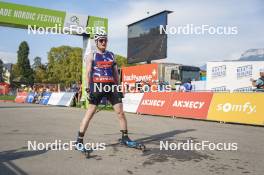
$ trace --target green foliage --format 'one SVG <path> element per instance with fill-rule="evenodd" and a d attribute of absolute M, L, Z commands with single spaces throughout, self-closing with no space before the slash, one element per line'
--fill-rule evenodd
<path fill-rule="evenodd" d="M 16 79 L 18 80 L 16 81 L 23 80 L 24 82 L 21 81 L 21 83 L 30 84 L 28 85 L 33 85 L 34 81 L 34 79 L 33 70 L 31 69 L 30 62 L 28 58 L 29 52 L 29 47 L 26 41 L 24 41 L 19 45 L 19 49 L 17 52 L 17 64 L 14 65 L 13 70 L 13 78 Z"/>
<path fill-rule="evenodd" d="M 3 72 L 3 62 L 0 58 L 0 82 L 3 82 L 4 81 Z"/>
<path fill-rule="evenodd" d="M 45 65 L 41 64 L 41 65 L 35 68 L 34 73 L 34 82 L 37 83 L 48 83 L 47 67 Z"/>
<path fill-rule="evenodd" d="M 115 57 L 117 64 L 119 68 L 124 67 L 135 65 L 137 64 L 128 64 L 127 62 L 127 58 L 124 57 L 120 55 L 116 54 Z"/>
<path fill-rule="evenodd" d="M 0 100 L 15 100 L 15 98 L 16 96 L 2 95 L 0 95 Z"/>
<path fill-rule="evenodd" d="M 14 82 L 21 82 L 29 84 L 33 84 L 33 82 L 38 83 L 59 83 L 63 86 L 67 86 L 80 80 L 82 75 L 82 48 L 76 48 L 68 46 L 53 47 L 48 53 L 48 61 L 47 65 L 41 64 L 41 57 L 35 57 L 34 62 L 31 69 L 30 64 L 28 57 L 29 53 L 29 49 L 28 45 L 25 41 L 20 44 L 18 52 L 18 58 L 17 63 L 13 65 L 12 71 L 12 75 Z M 117 64 L 119 68 L 126 66 L 135 65 L 133 64 L 127 64 L 127 59 L 120 55 L 115 55 Z"/>
<path fill-rule="evenodd" d="M 41 59 L 40 57 L 35 57 L 34 60 L 34 62 L 32 66 L 33 70 L 35 70 L 40 67 L 42 66 Z"/>
<path fill-rule="evenodd" d="M 12 80 L 15 79 L 20 76 L 20 71 L 17 64 L 14 64 L 12 68 L 12 74 L 11 72 L 12 78 Z"/>
<path fill-rule="evenodd" d="M 74 83 L 77 81 L 81 80 L 82 68 L 82 49 L 80 48 L 75 48 L 67 46 L 60 46 L 62 47 L 51 48 L 51 49 L 48 54 L 47 81 L 51 83 L 60 83 L 63 85 L 71 85 L 69 84 Z"/>
<path fill-rule="evenodd" d="M 49 82 L 47 80 L 47 66 L 43 64 L 42 65 L 41 58 L 39 57 L 35 57 L 34 60 L 34 62 L 32 66 L 34 73 L 34 82 L 37 83 L 45 83 Z"/>

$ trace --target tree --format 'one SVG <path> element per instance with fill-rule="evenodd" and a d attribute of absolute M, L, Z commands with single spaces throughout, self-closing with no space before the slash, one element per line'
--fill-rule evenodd
<path fill-rule="evenodd" d="M 77 81 L 81 80 L 82 70 L 82 49 L 80 48 L 76 48 L 68 46 L 59 46 L 61 47 L 57 47 L 51 48 L 51 49 L 48 54 L 48 61 L 47 72 L 48 82 L 53 83 L 60 83 L 63 85 L 69 85 L 76 82 Z"/>
<path fill-rule="evenodd" d="M 117 64 L 119 68 L 124 67 L 135 65 L 137 64 L 128 64 L 127 62 L 127 58 L 124 57 L 120 55 L 116 54 L 115 57 Z"/>
<path fill-rule="evenodd" d="M 4 80 L 4 73 L 3 70 L 4 72 L 3 68 L 4 68 L 3 62 L 0 58 L 0 82 L 3 82 Z"/>
<path fill-rule="evenodd" d="M 37 56 L 37 57 L 34 58 L 34 62 L 32 66 L 33 70 L 36 70 L 37 68 L 42 66 L 41 59 L 41 58 Z"/>
<path fill-rule="evenodd" d="M 34 74 L 34 82 L 39 83 L 44 83 L 48 82 L 47 79 L 47 66 L 43 64 L 42 65 L 41 58 L 37 56 L 37 57 L 34 58 L 34 62 L 32 66 L 32 67 Z"/>
<path fill-rule="evenodd" d="M 42 64 L 41 65 L 37 67 L 34 71 L 34 82 L 39 83 L 46 83 L 48 82 L 47 73 L 47 66 Z"/>
<path fill-rule="evenodd" d="M 19 78 L 24 80 L 26 84 L 33 85 L 34 81 L 34 79 L 33 70 L 31 69 L 30 62 L 28 57 L 29 53 L 29 47 L 26 41 L 22 41 L 19 46 L 19 50 L 17 52 L 17 63 L 18 64 L 14 65 L 14 70 L 13 72 L 15 77 L 13 78 Z"/>

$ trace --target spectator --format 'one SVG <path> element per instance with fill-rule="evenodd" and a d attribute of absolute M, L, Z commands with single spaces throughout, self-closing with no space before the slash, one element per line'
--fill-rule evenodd
<path fill-rule="evenodd" d="M 256 87 L 255 91 L 258 92 L 264 92 L 264 68 L 260 69 L 260 78 L 256 79 L 258 80 L 250 79 L 252 82 L 253 87 Z"/>
<path fill-rule="evenodd" d="M 164 89 L 164 84 L 163 80 L 160 80 L 158 84 L 158 91 L 162 92 L 163 90 L 164 92 L 165 87 Z"/>
<path fill-rule="evenodd" d="M 191 79 L 189 79 L 184 83 L 182 84 L 181 89 L 182 92 L 190 92 L 192 89 Z"/>
<path fill-rule="evenodd" d="M 51 91 L 49 85 L 46 89 L 46 92 L 50 92 Z"/>
<path fill-rule="evenodd" d="M 180 88 L 182 83 L 181 81 L 176 81 L 175 84 L 175 90 L 176 92 L 180 92 Z"/>
<path fill-rule="evenodd" d="M 143 86 L 144 86 L 144 88 L 142 92 L 147 92 L 151 91 L 150 87 L 150 83 L 147 81 L 146 81 Z"/>
<path fill-rule="evenodd" d="M 136 81 L 135 84 L 136 92 L 140 92 L 142 88 L 142 80 L 138 81 Z"/>

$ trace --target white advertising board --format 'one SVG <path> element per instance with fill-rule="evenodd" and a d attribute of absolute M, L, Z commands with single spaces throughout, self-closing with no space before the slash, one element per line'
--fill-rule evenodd
<path fill-rule="evenodd" d="M 251 91 L 253 87 L 252 88 L 252 84 L 250 80 L 251 78 L 255 79 L 259 78 L 259 70 L 264 67 L 264 61 L 229 61 L 225 62 L 207 62 L 207 74 L 206 89 L 208 90 L 219 91 L 242 92 Z"/>
<path fill-rule="evenodd" d="M 144 94 L 145 93 L 127 93 L 122 100 L 123 102 L 123 107 L 125 112 L 137 113 L 136 112 L 137 110 L 142 98 Z"/>

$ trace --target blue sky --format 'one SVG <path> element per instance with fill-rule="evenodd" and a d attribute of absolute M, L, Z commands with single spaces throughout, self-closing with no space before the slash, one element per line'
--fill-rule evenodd
<path fill-rule="evenodd" d="M 179 26 L 189 24 L 199 25 L 238 26 L 238 35 L 226 36 L 195 35 L 168 35 L 168 55 L 167 62 L 172 62 L 199 66 L 204 64 L 208 61 L 238 59 L 242 53 L 248 49 L 255 48 L 264 48 L 264 1 L 262 0 L 201 0 L 140 0 L 130 0 L 126 1 L 122 0 L 55 0 L 5 0 L 5 2 L 9 2 L 52 9 L 82 14 L 105 17 L 109 19 L 109 49 L 118 54 L 126 56 L 127 46 L 127 25 L 141 19 L 164 10 L 170 10 L 175 12 L 169 15 L 169 26 Z M 77 36 L 55 35 L 48 36 L 42 35 L 38 36 L 34 35 L 28 35 L 26 30 L 3 27 L 0 27 L 0 57 L 4 58 L 4 61 L 16 62 L 16 53 L 19 43 L 24 40 L 28 42 L 30 47 L 30 58 L 32 61 L 34 57 L 38 56 L 42 57 L 43 62 L 47 62 L 47 53 L 51 47 L 55 47 L 63 45 L 69 45 L 75 47 L 82 47 L 82 38 Z"/>

